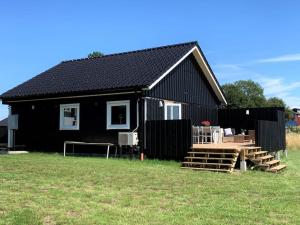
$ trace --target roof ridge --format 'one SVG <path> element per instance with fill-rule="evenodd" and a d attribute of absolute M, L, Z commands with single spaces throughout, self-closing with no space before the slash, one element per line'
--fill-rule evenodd
<path fill-rule="evenodd" d="M 106 55 L 96 57 L 88 58 L 88 57 L 76 59 L 66 60 L 65 60 L 60 63 L 65 63 L 72 62 L 88 60 L 93 60 L 101 58 L 103 58 L 120 55 L 133 54 L 131 53 L 143 52 L 155 50 L 166 48 L 170 48 L 179 46 L 190 45 L 195 44 L 193 45 L 198 45 L 198 42 L 196 41 L 189 41 L 191 42 L 186 42 L 174 44 L 167 45 L 156 47 L 147 48 L 143 49 L 136 50 L 123 52 L 118 53 L 114 53 Z"/>

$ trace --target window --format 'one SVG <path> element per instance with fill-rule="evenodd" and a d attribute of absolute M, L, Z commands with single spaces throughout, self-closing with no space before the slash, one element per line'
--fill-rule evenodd
<path fill-rule="evenodd" d="M 79 130 L 79 117 L 80 105 L 78 104 L 63 104 L 65 105 L 60 105 L 60 130 Z"/>
<path fill-rule="evenodd" d="M 181 119 L 181 104 L 177 103 L 172 103 L 166 102 L 165 105 L 165 120 L 177 120 Z"/>
<path fill-rule="evenodd" d="M 124 101 L 111 101 L 107 102 L 107 129 L 130 129 L 130 101 L 128 100 Z"/>

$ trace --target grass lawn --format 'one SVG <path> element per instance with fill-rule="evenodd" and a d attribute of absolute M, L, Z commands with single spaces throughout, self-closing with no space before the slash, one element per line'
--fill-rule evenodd
<path fill-rule="evenodd" d="M 69 157 L 65 158 L 57 154 L 42 154 L 36 153 L 21 155 L 0 155 L 0 224 L 31 224 L 130 224 L 264 224 L 300 224 L 300 151 L 289 151 L 288 169 L 282 173 L 277 174 L 255 171 L 249 171 L 243 174 L 237 173 L 229 174 L 209 172 L 196 172 L 179 169 L 179 163 L 148 160 L 143 162 L 137 161 L 80 157 Z"/>

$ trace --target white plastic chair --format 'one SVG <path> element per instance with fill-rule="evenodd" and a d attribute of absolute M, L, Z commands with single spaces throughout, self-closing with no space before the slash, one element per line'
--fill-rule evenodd
<path fill-rule="evenodd" d="M 199 126 L 194 126 L 192 127 L 193 135 L 193 143 L 195 144 L 199 144 L 200 142 L 200 135 L 199 137 L 200 133 L 200 129 Z"/>
<path fill-rule="evenodd" d="M 200 134 L 201 142 L 202 144 L 207 143 L 212 143 L 213 139 L 213 134 L 212 129 L 209 125 L 209 127 L 203 126 L 201 127 L 200 128 Z"/>

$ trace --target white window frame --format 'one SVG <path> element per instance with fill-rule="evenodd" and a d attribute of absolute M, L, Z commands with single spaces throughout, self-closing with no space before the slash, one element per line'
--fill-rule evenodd
<path fill-rule="evenodd" d="M 121 101 L 107 101 L 107 120 L 106 122 L 107 130 L 116 129 L 130 129 L 130 100 L 125 100 Z M 111 122 L 111 110 L 113 106 L 126 106 L 126 124 L 119 125 L 113 124 Z"/>
<path fill-rule="evenodd" d="M 170 106 L 179 106 L 179 120 L 183 119 L 182 118 L 182 105 L 181 103 L 165 102 L 164 107 L 164 116 L 166 121 L 167 119 L 167 107 Z M 169 120 L 174 120 L 173 115 L 173 108 L 171 111 L 171 119 Z"/>
<path fill-rule="evenodd" d="M 80 104 L 78 103 L 74 104 L 61 104 L 60 107 L 60 130 L 79 130 L 80 126 Z M 77 119 L 77 125 L 75 126 L 68 126 L 64 125 L 63 120 L 64 122 L 64 109 L 66 108 L 76 108 L 77 110 L 76 121 Z"/>

